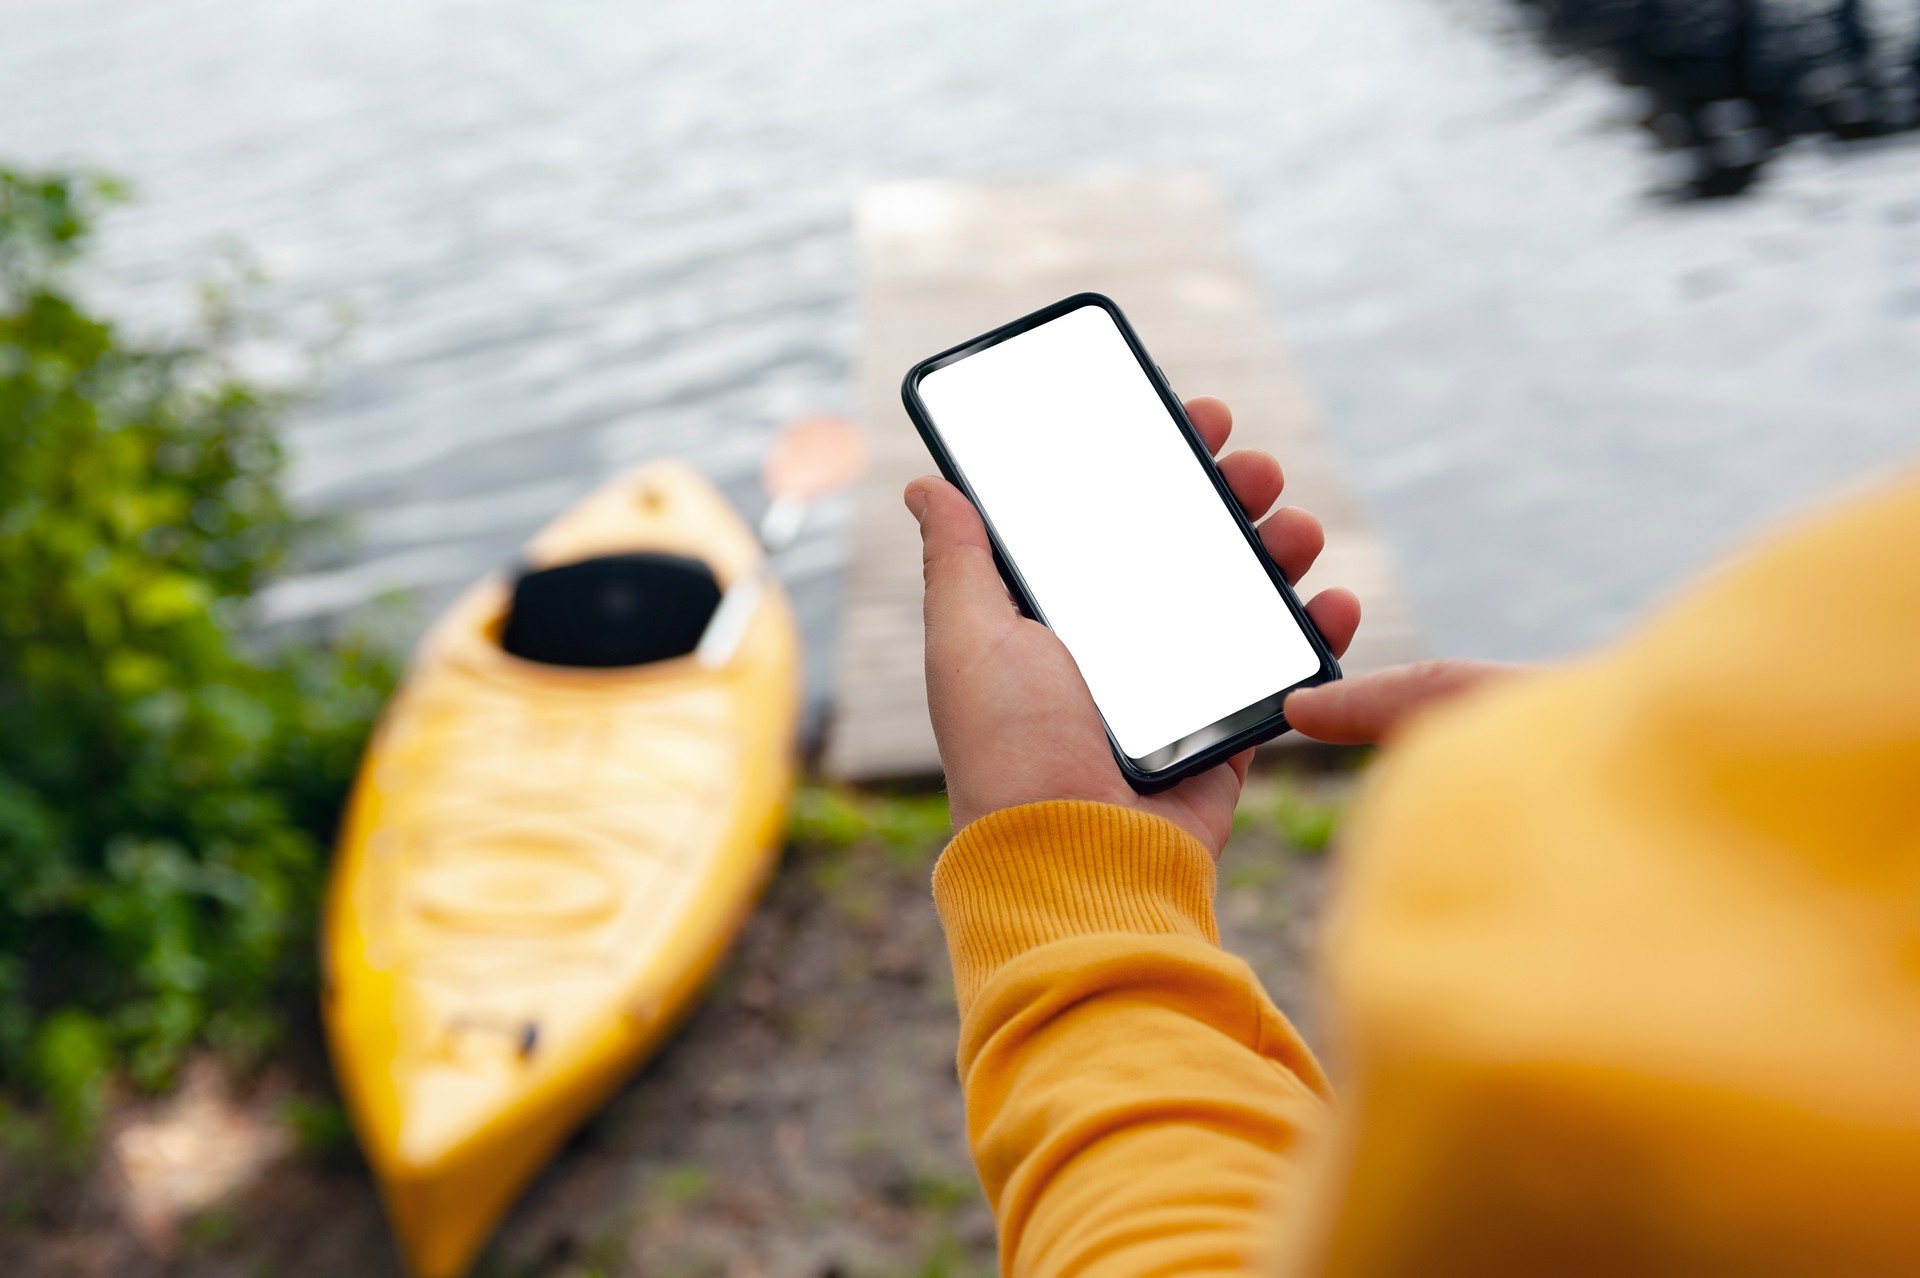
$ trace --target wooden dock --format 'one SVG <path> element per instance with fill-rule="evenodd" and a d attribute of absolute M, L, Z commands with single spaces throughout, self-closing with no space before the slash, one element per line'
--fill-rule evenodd
<path fill-rule="evenodd" d="M 1230 448 L 1261 447 L 1280 459 L 1286 475 L 1285 503 L 1309 508 L 1327 525 L 1327 549 L 1303 586 L 1303 595 L 1333 583 L 1353 588 L 1363 600 L 1363 627 L 1343 665 L 1354 674 L 1421 655 L 1415 624 L 1383 547 L 1360 513 L 1239 245 L 1224 198 L 1212 181 L 1190 174 L 1026 184 L 925 181 L 882 184 L 863 191 L 855 210 L 860 276 L 861 339 L 858 371 L 863 418 L 873 436 L 874 466 L 857 494 L 839 648 L 836 709 L 828 727 L 823 766 L 830 776 L 856 781 L 934 775 L 940 768 L 927 714 L 922 658 L 921 568 L 918 537 L 900 498 L 905 482 L 934 468 L 898 399 L 900 378 L 916 360 L 1058 298 L 1083 290 L 1103 291 L 1119 302 L 1178 393 L 1219 395 L 1233 407 L 1236 424 Z"/>

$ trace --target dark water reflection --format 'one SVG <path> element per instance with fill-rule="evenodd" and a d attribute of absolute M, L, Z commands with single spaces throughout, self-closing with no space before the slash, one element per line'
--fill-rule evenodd
<path fill-rule="evenodd" d="M 1852 142 L 1920 127 L 1920 6 L 1850 0 L 1815 6 L 1760 0 L 1523 0 L 1536 13 L 1549 40 L 1559 47 L 1597 54 L 1623 82 L 1648 91 L 1649 105 L 1639 123 L 1682 159 L 1677 191 L 1703 198 L 1741 194 L 1792 138 L 1815 134 Z"/>

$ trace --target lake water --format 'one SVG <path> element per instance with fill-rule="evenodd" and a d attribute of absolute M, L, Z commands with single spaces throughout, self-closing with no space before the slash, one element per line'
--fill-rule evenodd
<path fill-rule="evenodd" d="M 1291 4 L 1124 0 L 549 0 L 536 4 L 438 0 L 0 0 L 0 160 L 87 163 L 133 178 L 141 202 L 113 218 L 89 286 L 138 325 L 169 325 L 228 242 L 244 242 L 271 276 L 265 306 L 294 336 L 323 333 L 341 305 L 359 317 L 317 400 L 293 421 L 294 487 L 304 503 L 357 517 L 358 546 L 275 590 L 269 612 L 279 620 L 332 614 L 398 586 L 432 609 L 613 468 L 658 454 L 688 455 L 751 508 L 757 452 L 781 419 L 813 409 L 847 410 L 855 325 L 848 200 L 864 182 L 903 177 L 1201 168 L 1219 176 L 1357 489 L 1395 551 L 1435 650 L 1519 658 L 1553 655 L 1598 639 L 1755 527 L 1833 487 L 1884 472 L 1920 448 L 1920 147 L 1896 140 L 1843 152 L 1802 141 L 1742 200 L 1677 206 L 1652 197 L 1663 163 L 1629 122 L 1639 103 L 1584 64 L 1541 55 L 1491 0 L 1313 0 Z M 824 686 L 841 512 L 830 509 L 787 563 L 815 639 L 816 691 Z"/>

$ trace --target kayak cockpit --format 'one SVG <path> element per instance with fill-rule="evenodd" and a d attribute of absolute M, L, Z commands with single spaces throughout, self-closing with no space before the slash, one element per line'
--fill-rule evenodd
<path fill-rule="evenodd" d="M 685 656 L 695 651 L 721 603 L 723 591 L 713 570 L 704 560 L 652 551 L 603 555 L 550 567 L 524 570 L 513 582 L 508 610 L 500 631 L 500 647 L 517 658 L 549 665 L 592 668 L 636 666 Z"/>

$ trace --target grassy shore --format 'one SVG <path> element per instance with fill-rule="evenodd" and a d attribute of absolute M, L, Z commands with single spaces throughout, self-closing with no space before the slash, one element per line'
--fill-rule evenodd
<path fill-rule="evenodd" d="M 789 853 L 705 1001 L 666 1050 L 581 1131 L 507 1219 L 478 1272 L 503 1278 L 762 1276 L 769 1278 L 984 1275 L 994 1271 L 994 1231 L 964 1148 L 962 1109 L 954 1070 L 954 999 L 926 883 L 948 829 L 943 795 L 808 788 L 797 796 Z M 0 1154 L 0 1252 L 17 1278 L 399 1275 L 374 1192 L 331 1094 L 314 1040 L 298 1035 L 279 1061 L 238 1081 L 204 1060 L 171 1097 L 115 1104 L 100 1153 L 84 1166 L 63 1165 L 16 1121 Z M 1302 758 L 1256 772 L 1221 873 L 1222 931 L 1311 1037 L 1318 1025 L 1306 964 L 1327 871 L 1326 849 L 1354 777 L 1347 763 Z"/>

